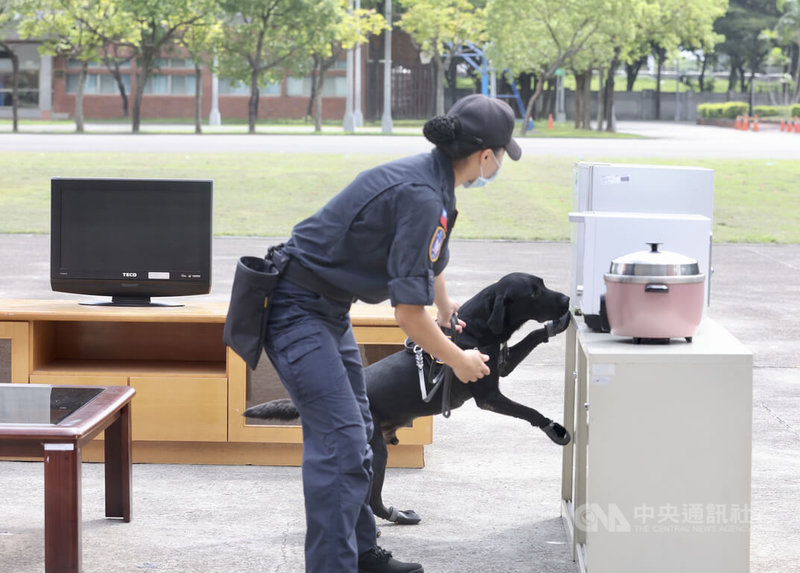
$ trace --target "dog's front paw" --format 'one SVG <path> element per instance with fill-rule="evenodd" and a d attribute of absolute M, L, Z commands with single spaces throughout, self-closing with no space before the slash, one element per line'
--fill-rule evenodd
<path fill-rule="evenodd" d="M 545 325 L 546 331 L 549 339 L 556 335 L 566 330 L 569 324 L 571 316 L 569 312 L 566 312 L 563 316 L 556 320 L 548 322 Z"/>
<path fill-rule="evenodd" d="M 390 509 L 390 516 L 386 519 L 399 525 L 416 525 L 421 521 L 421 517 L 413 510 L 396 510 L 393 506 Z"/>
<path fill-rule="evenodd" d="M 566 445 L 571 441 L 571 437 L 568 431 L 561 425 L 553 421 L 550 422 L 550 423 L 540 429 L 555 443 L 562 446 Z"/>
<path fill-rule="evenodd" d="M 402 510 L 398 512 L 398 516 L 394 523 L 401 525 L 416 525 L 421 521 L 421 517 L 413 510 Z"/>

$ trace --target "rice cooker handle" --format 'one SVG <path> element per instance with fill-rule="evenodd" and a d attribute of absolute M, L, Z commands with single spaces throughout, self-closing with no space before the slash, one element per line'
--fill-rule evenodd
<path fill-rule="evenodd" d="M 650 293 L 663 293 L 665 294 L 669 292 L 669 287 L 667 284 L 657 283 L 650 283 L 645 286 L 645 292 Z"/>

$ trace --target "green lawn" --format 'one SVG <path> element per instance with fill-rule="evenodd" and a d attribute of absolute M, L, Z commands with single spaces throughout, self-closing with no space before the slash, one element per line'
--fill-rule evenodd
<path fill-rule="evenodd" d="M 352 179 L 358 172 L 392 158 L 379 156 L 243 153 L 186 154 L 108 153 L 54 153 L 20 152 L 0 154 L 0 233 L 47 233 L 49 229 L 49 179 L 54 176 L 214 178 L 215 182 L 215 234 L 222 235 L 287 236 L 294 223 L 315 211 Z M 567 214 L 572 209 L 573 160 L 569 158 L 525 156 L 518 162 L 506 162 L 496 182 L 481 190 L 458 189 L 460 212 L 456 238 L 539 240 L 569 240 L 570 230 Z M 641 160 L 626 158 L 608 158 L 610 162 L 700 166 L 715 169 L 715 240 L 725 242 L 763 242 L 800 243 L 800 227 L 797 223 L 800 203 L 799 166 L 795 161 L 731 160 Z"/>

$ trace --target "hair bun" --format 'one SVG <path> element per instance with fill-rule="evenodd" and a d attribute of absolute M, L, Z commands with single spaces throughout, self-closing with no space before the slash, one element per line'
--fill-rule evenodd
<path fill-rule="evenodd" d="M 457 116 L 437 115 L 426 122 L 423 128 L 423 133 L 426 139 L 437 146 L 449 144 L 456 140 L 459 127 L 459 122 Z"/>

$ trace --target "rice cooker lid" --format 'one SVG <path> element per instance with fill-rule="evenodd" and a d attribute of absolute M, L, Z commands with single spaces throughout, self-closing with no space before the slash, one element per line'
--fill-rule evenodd
<path fill-rule="evenodd" d="M 616 258 L 611 263 L 608 275 L 617 275 L 621 278 L 625 276 L 632 277 L 683 277 L 687 279 L 692 278 L 702 280 L 703 276 L 700 272 L 697 260 L 678 253 L 658 250 L 660 243 L 646 243 L 651 246 L 649 251 L 639 251 Z"/>

